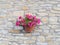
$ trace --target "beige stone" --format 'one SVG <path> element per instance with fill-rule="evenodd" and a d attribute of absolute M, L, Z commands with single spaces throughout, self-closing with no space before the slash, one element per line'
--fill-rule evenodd
<path fill-rule="evenodd" d="M 57 15 L 53 13 L 49 13 L 49 16 L 55 16 Z"/>
<path fill-rule="evenodd" d="M 49 17 L 49 21 L 55 21 L 56 22 L 58 20 L 57 17 Z"/>
<path fill-rule="evenodd" d="M 20 33 L 20 30 L 12 30 L 8 31 L 11 33 Z"/>
<path fill-rule="evenodd" d="M 28 44 L 35 43 L 35 40 L 25 40 L 24 43 Z"/>
<path fill-rule="evenodd" d="M 50 42 L 53 40 L 51 38 L 46 38 L 48 39 L 45 41 Z"/>
<path fill-rule="evenodd" d="M 40 16 L 47 16 L 48 14 L 44 12 L 36 13 Z"/>
<path fill-rule="evenodd" d="M 3 24 L 3 21 L 0 21 L 0 25 Z"/>
<path fill-rule="evenodd" d="M 28 37 L 31 36 L 31 33 L 27 34 L 28 33 L 24 34 L 24 35 Z"/>
<path fill-rule="evenodd" d="M 6 15 L 2 16 L 4 15 L 0 15 L 0 18 L 6 18 L 7 16 Z"/>
<path fill-rule="evenodd" d="M 40 9 L 39 12 L 47 12 L 46 9 Z"/>
<path fill-rule="evenodd" d="M 53 7 L 54 10 L 60 11 L 60 7 Z"/>
<path fill-rule="evenodd" d="M 56 29 L 57 28 L 58 30 L 59 26 L 57 25 L 51 25 L 49 26 L 53 29 Z"/>
<path fill-rule="evenodd" d="M 32 40 L 36 40 L 37 38 L 34 36 L 31 37 Z"/>
<path fill-rule="evenodd" d="M 51 10 L 51 13 L 60 13 L 60 11 L 56 10 Z"/>
<path fill-rule="evenodd" d="M 25 1 L 29 1 L 31 0 L 27 0 Z"/>
<path fill-rule="evenodd" d="M 11 21 L 15 23 L 16 22 L 16 18 L 10 18 L 12 17 L 8 18 L 8 21 Z"/>
<path fill-rule="evenodd" d="M 21 45 L 28 45 L 30 44 L 26 44 L 22 43 Z"/>
<path fill-rule="evenodd" d="M 8 41 L 2 41 L 1 40 L 0 45 L 8 45 Z"/>
<path fill-rule="evenodd" d="M 47 1 L 47 3 L 53 4 L 57 4 L 59 2 L 55 1 Z"/>
<path fill-rule="evenodd" d="M 14 39 L 15 37 L 9 35 L 7 38 L 9 41 L 15 41 L 17 39 Z"/>
<path fill-rule="evenodd" d="M 21 16 L 24 17 L 24 11 L 14 11 L 13 14 L 13 16 L 17 16 L 17 17 Z"/>
<path fill-rule="evenodd" d="M 46 40 L 48 43 L 53 41 L 53 38 L 54 36 L 50 34 L 46 37 Z"/>
<path fill-rule="evenodd" d="M 59 45 L 58 42 L 54 41 L 50 41 L 52 42 L 48 42 L 48 45 Z"/>
<path fill-rule="evenodd" d="M 26 11 L 27 9 L 28 11 L 28 7 L 27 6 L 23 6 L 22 9 Z"/>
<path fill-rule="evenodd" d="M 43 42 L 45 42 L 45 40 L 44 36 L 40 36 L 38 39 L 38 41 Z"/>
<path fill-rule="evenodd" d="M 0 8 L 12 8 L 12 5 L 10 4 L 2 4 L 1 3 Z"/>

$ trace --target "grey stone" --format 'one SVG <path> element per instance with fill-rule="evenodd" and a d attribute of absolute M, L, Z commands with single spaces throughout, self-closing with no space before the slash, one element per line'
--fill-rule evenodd
<path fill-rule="evenodd" d="M 0 45 L 60 45 L 60 0 L 0 0 Z M 19 26 L 21 27 L 15 25 L 16 21 L 17 20 L 19 16 L 25 17 L 25 14 L 28 13 L 35 15 L 33 16 L 37 16 L 37 18 L 41 19 L 41 23 L 39 24 L 38 25 L 35 29 L 33 29 L 35 30 L 30 33 L 21 32 L 17 34 L 18 33 L 10 33 L 9 30 L 14 30 L 12 31 L 16 30 L 20 30 L 19 31 L 23 30 L 24 32 L 23 27 Z M 25 9 L 27 10 L 24 10 Z"/>

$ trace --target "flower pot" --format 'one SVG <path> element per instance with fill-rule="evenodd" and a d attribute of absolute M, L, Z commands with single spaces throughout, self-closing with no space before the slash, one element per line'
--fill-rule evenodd
<path fill-rule="evenodd" d="M 25 32 L 29 33 L 33 31 L 35 26 L 29 27 L 30 26 L 25 26 Z"/>

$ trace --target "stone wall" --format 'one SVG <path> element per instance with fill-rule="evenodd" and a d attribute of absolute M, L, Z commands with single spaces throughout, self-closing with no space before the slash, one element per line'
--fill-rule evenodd
<path fill-rule="evenodd" d="M 60 0 L 0 0 L 0 45 L 60 45 Z M 15 26 L 15 24 L 17 17 L 21 15 L 21 16 L 25 16 L 23 15 L 26 14 L 29 13 L 35 15 L 41 19 L 41 25 L 38 25 L 34 30 L 32 33 L 24 33 L 17 31 L 19 30 L 18 27 Z M 14 29 L 16 33 L 9 33 L 11 32 L 9 31 L 14 32 Z"/>

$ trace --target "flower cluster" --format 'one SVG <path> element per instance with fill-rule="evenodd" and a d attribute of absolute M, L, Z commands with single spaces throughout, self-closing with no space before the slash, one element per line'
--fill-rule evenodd
<path fill-rule="evenodd" d="M 30 14 L 26 14 L 25 17 L 26 18 L 21 18 L 23 17 L 19 16 L 17 21 L 16 23 L 16 26 L 21 26 L 19 25 L 25 26 L 29 26 L 30 27 L 35 26 L 40 23 L 40 19 L 37 18 L 37 17 Z"/>

